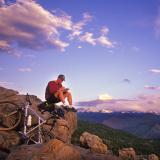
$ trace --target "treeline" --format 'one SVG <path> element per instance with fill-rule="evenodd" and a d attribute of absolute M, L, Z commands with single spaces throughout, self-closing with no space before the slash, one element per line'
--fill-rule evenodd
<path fill-rule="evenodd" d="M 86 131 L 96 135 L 100 137 L 103 141 L 106 145 L 107 144 L 109 150 L 112 150 L 114 154 L 118 155 L 118 150 L 124 148 L 129 147 L 133 147 L 138 155 L 147 155 L 153 153 L 159 156 L 160 156 L 160 140 L 152 140 L 144 139 L 137 137 L 133 135 L 120 130 L 113 129 L 102 124 L 94 123 L 93 123 L 86 121 L 78 120 L 78 126 L 76 131 L 72 137 L 72 143 L 75 144 L 80 145 L 79 143 L 79 139 L 81 134 Z"/>

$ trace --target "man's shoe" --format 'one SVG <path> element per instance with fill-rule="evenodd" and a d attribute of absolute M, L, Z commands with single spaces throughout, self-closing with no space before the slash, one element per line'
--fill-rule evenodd
<path fill-rule="evenodd" d="M 69 107 L 70 106 L 66 105 L 61 106 L 67 111 L 69 111 Z"/>
<path fill-rule="evenodd" d="M 76 110 L 73 106 L 71 109 L 72 112 L 77 112 L 77 108 Z"/>

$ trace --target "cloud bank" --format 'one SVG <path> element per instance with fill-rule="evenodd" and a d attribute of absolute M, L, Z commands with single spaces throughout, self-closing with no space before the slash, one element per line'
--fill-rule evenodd
<path fill-rule="evenodd" d="M 33 70 L 31 68 L 27 67 L 25 68 L 18 68 L 18 71 L 23 72 L 31 72 Z"/>
<path fill-rule="evenodd" d="M 159 94 L 155 94 L 153 95 L 142 95 L 138 97 L 137 98 L 132 100 L 122 99 L 115 99 L 104 101 L 97 100 L 93 101 L 83 102 L 79 102 L 77 105 L 80 111 L 84 112 L 106 112 L 110 111 L 121 112 L 130 112 L 128 111 L 137 112 L 152 112 L 160 114 L 160 96 Z"/>
<path fill-rule="evenodd" d="M 146 89 L 153 90 L 160 90 L 160 86 L 151 86 L 147 85 L 143 87 Z"/>
<path fill-rule="evenodd" d="M 109 30 L 107 27 L 101 30 L 101 35 L 96 38 L 92 38 L 94 37 L 93 33 L 87 32 L 89 31 L 84 31 L 84 26 L 86 26 L 88 22 L 92 21 L 92 16 L 87 13 L 83 13 L 82 21 L 77 22 L 73 22 L 72 17 L 63 12 L 59 15 L 56 15 L 56 13 L 49 12 L 36 2 L 32 0 L 26 1 L 22 0 L 18 0 L 14 3 L 5 6 L 5 0 L 0 0 L 0 17 L 1 21 L 0 22 L 0 52 L 4 52 L 10 54 L 17 55 L 15 56 L 20 56 L 20 53 L 16 50 L 20 48 L 38 49 L 51 48 L 58 49 L 63 51 L 69 46 L 71 41 L 75 39 L 79 40 L 79 41 L 88 43 L 92 45 L 100 44 L 101 45 L 109 48 L 114 46 L 112 42 L 108 38 L 106 35 L 108 34 Z M 62 35 L 62 30 L 67 31 L 69 35 L 64 39 Z M 13 17 L 14 14 L 14 19 Z"/>
<path fill-rule="evenodd" d="M 156 74 L 160 74 L 160 69 L 150 69 L 149 71 Z"/>
<path fill-rule="evenodd" d="M 17 46 L 31 48 L 40 48 L 48 46 L 52 46 L 52 47 L 61 49 L 62 50 L 69 45 L 69 44 L 61 40 L 60 41 L 60 36 L 58 31 L 59 27 L 67 30 L 71 30 L 71 26 L 72 24 L 71 19 L 72 18 L 66 15 L 62 15 L 59 17 L 52 14 L 34 1 L 26 1 L 18 0 L 16 3 L 6 6 L 1 7 L 0 10 L 0 29 L 1 45 L 0 47 L 1 51 L 5 51 L 12 52 L 10 48 L 14 48 L 14 46 Z M 14 14 L 14 19 L 13 17 Z"/>

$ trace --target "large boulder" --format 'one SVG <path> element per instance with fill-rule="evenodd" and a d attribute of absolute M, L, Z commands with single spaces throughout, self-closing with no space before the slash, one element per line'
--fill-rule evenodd
<path fill-rule="evenodd" d="M 119 157 L 122 159 L 127 159 L 127 158 L 131 160 L 135 160 L 136 158 L 136 153 L 134 149 L 132 148 L 124 148 L 120 150 L 119 151 Z"/>
<path fill-rule="evenodd" d="M 64 113 L 64 117 L 59 117 L 59 119 L 51 119 L 46 123 L 52 124 L 50 125 L 43 125 L 44 129 L 49 131 L 47 132 L 51 132 L 54 136 L 56 138 L 66 143 L 70 143 L 71 141 L 72 134 L 73 134 L 77 127 L 77 115 L 76 113 L 71 111 L 67 111 L 66 109 L 61 106 Z M 44 119 L 48 119 L 48 118 L 53 115 L 51 115 L 46 112 L 42 115 Z"/>
<path fill-rule="evenodd" d="M 50 140 L 49 142 L 45 144 L 33 145 L 27 146 L 29 145 L 23 145 L 19 147 L 18 147 L 10 153 L 7 159 L 8 160 L 18 160 L 16 159 L 25 160 L 45 160 L 79 160 L 81 159 L 80 154 L 78 150 L 74 148 L 73 147 L 72 145 L 68 145 L 59 140 L 55 139 L 54 140 Z"/>
<path fill-rule="evenodd" d="M 5 131 L 0 131 L 0 149 L 8 151 L 7 150 L 9 151 L 11 147 L 16 146 L 20 143 L 20 139 L 19 134 L 15 131 L 9 131 L 11 132 Z"/>
<path fill-rule="evenodd" d="M 66 143 L 70 143 L 70 141 L 71 133 L 69 131 L 70 127 L 69 129 L 69 124 L 66 120 L 62 119 L 58 119 L 56 122 L 55 126 L 52 132 L 56 138 Z"/>
<path fill-rule="evenodd" d="M 68 123 L 69 127 L 70 139 L 72 135 L 75 131 L 77 127 L 77 114 L 74 112 L 71 111 L 67 112 L 66 110 L 64 118 Z"/>
<path fill-rule="evenodd" d="M 0 101 L 4 101 L 10 99 L 12 96 L 12 98 L 18 94 L 18 92 L 13 90 L 4 88 L 5 87 L 0 87 Z"/>
<path fill-rule="evenodd" d="M 92 151 L 90 149 L 86 149 L 79 146 L 75 146 L 76 149 L 79 150 L 79 151 L 81 155 L 82 160 L 119 160 L 119 158 L 114 155 L 113 154 L 111 151 L 107 151 L 107 153 L 106 154 L 102 154 L 94 152 L 90 152 Z"/>
<path fill-rule="evenodd" d="M 150 154 L 148 157 L 148 160 L 159 160 L 158 156 L 154 154 Z"/>
<path fill-rule="evenodd" d="M 103 143 L 101 139 L 97 136 L 89 133 L 88 132 L 84 132 L 80 137 L 80 141 L 81 145 L 85 147 L 90 148 L 91 151 L 94 152 L 104 154 L 107 152 L 107 146 L 104 144 Z"/>
<path fill-rule="evenodd" d="M 13 131 L 7 132 L 9 131 L 0 131 L 0 160 L 4 160 L 8 155 L 12 148 L 20 144 L 20 139 L 19 134 L 16 133 L 18 132 Z"/>
<path fill-rule="evenodd" d="M 2 87 L 0 87 L 0 102 L 5 101 L 10 101 L 20 106 L 20 107 L 25 105 L 26 103 L 26 95 L 20 95 L 18 91 L 15 91 L 11 89 L 7 89 Z M 41 104 L 41 101 L 37 96 L 31 95 L 29 96 L 32 103 L 32 109 L 33 107 L 36 111 L 37 110 L 37 106 L 40 102 Z"/>

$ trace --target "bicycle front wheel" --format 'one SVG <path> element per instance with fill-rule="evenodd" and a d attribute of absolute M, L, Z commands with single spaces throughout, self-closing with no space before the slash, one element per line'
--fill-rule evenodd
<path fill-rule="evenodd" d="M 49 140 L 54 139 L 54 135 L 49 131 L 42 129 L 43 130 L 39 133 L 41 134 L 39 134 L 38 130 L 30 135 L 26 141 L 25 143 L 29 145 L 31 144 L 44 143 L 48 142 Z"/>
<path fill-rule="evenodd" d="M 0 131 L 7 131 L 15 129 L 20 123 L 22 115 L 21 114 L 20 110 L 18 110 L 18 105 L 14 103 L 5 101 L 6 102 L 0 102 Z"/>

